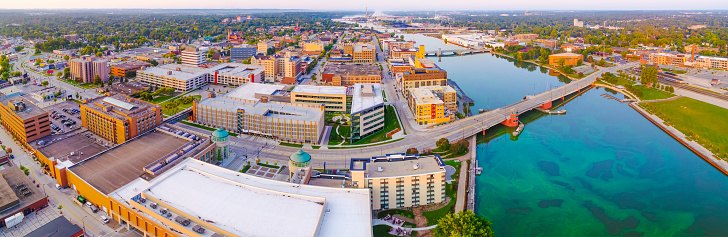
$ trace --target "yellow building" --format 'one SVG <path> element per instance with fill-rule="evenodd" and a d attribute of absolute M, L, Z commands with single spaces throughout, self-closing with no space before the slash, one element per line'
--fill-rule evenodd
<path fill-rule="evenodd" d="M 449 121 L 453 119 L 457 110 L 456 91 L 449 86 L 423 86 L 425 87 L 414 88 L 409 90 L 410 95 L 409 98 L 408 103 L 417 123 L 421 125 L 435 124 Z"/>
<path fill-rule="evenodd" d="M 446 200 L 445 165 L 439 156 L 424 156 L 397 154 L 390 154 L 386 156 L 360 159 L 355 158 L 351 160 L 350 170 L 353 186 L 360 188 L 367 188 L 371 190 L 372 210 L 395 208 L 404 208 L 439 203 Z"/>
<path fill-rule="evenodd" d="M 669 65 L 679 67 L 684 67 L 687 60 L 687 59 L 684 54 L 680 54 L 660 53 L 657 53 L 653 54 L 648 54 L 648 58 L 652 63 L 656 63 L 660 65 Z"/>
<path fill-rule="evenodd" d="M 292 90 L 290 95 L 292 104 L 298 105 L 315 106 L 324 106 L 324 111 L 329 112 L 344 113 L 348 111 L 348 106 L 346 105 L 351 103 L 350 94 L 352 93 L 346 93 L 350 90 L 344 86 L 322 86 L 298 85 Z"/>
<path fill-rule="evenodd" d="M 162 112 L 161 107 L 150 103 L 117 94 L 96 98 L 92 100 L 84 100 L 80 107 L 82 126 L 94 133 L 116 144 L 119 144 L 131 139 L 162 124 Z"/>
<path fill-rule="evenodd" d="M 549 64 L 555 66 L 560 66 L 559 63 L 560 60 L 564 60 L 564 66 L 577 66 L 579 61 L 583 61 L 583 55 L 579 54 L 571 53 L 563 53 L 559 54 L 549 55 Z"/>
<path fill-rule="evenodd" d="M 324 50 L 324 46 L 322 43 L 316 42 L 306 42 L 303 47 L 303 51 L 310 52 L 321 52 Z"/>
<path fill-rule="evenodd" d="M 370 43 L 357 43 L 354 45 L 353 54 L 353 62 L 358 63 L 374 63 L 376 60 L 376 50 L 374 45 Z"/>

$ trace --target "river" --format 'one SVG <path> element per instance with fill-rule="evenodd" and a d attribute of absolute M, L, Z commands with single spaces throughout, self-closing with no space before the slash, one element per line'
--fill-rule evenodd
<path fill-rule="evenodd" d="M 492 221 L 495 234 L 502 236 L 728 236 L 728 230 L 721 225 L 728 222 L 728 178 L 648 121 L 626 104 L 604 98 L 602 94 L 613 94 L 600 88 L 592 88 L 565 105 L 566 115 L 545 116 L 534 111 L 520 116 L 526 124 L 525 130 L 516 140 L 505 134 L 502 126 L 495 127 L 479 138 L 477 159 L 484 170 L 477 180 L 475 213 Z M 475 101 L 474 112 L 478 108 L 497 108 L 517 101 L 527 94 L 540 93 L 551 87 L 568 83 L 568 79 L 550 76 L 547 70 L 534 65 L 520 63 L 487 54 L 469 56 L 430 58 L 448 72 L 448 77 L 457 82 L 467 95 Z M 418 35 L 406 35 L 405 39 L 414 39 L 431 50 L 446 46 L 439 39 Z"/>

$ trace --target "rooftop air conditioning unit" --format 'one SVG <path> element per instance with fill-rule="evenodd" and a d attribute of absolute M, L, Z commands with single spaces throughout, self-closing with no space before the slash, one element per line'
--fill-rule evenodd
<path fill-rule="evenodd" d="M 377 171 L 381 172 L 385 169 L 383 167 L 377 167 Z"/>
<path fill-rule="evenodd" d="M 420 165 L 418 164 L 414 164 L 413 167 L 414 170 L 418 170 L 420 167 Z"/>

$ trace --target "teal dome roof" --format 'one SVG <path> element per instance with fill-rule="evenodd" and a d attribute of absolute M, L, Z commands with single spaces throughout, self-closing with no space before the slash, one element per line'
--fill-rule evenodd
<path fill-rule="evenodd" d="M 307 153 L 302 151 L 303 150 L 300 150 L 294 153 L 289 157 L 291 161 L 300 163 L 304 163 L 309 161 L 311 160 L 311 156 Z"/>
<path fill-rule="evenodd" d="M 227 138 L 229 134 L 227 131 L 221 128 L 219 128 L 211 133 L 213 137 L 222 138 Z"/>

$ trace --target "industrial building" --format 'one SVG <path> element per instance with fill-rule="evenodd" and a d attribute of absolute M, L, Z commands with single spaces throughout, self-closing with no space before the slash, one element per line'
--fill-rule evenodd
<path fill-rule="evenodd" d="M 428 156 L 397 154 L 389 154 L 385 156 L 368 158 L 357 158 L 351 159 L 350 170 L 353 186 L 363 189 L 371 189 L 371 204 L 373 210 L 414 207 L 446 201 L 446 179 L 445 164 L 438 155 Z"/>
<path fill-rule="evenodd" d="M 454 119 L 457 108 L 457 97 L 456 92 L 451 86 L 426 86 L 418 88 L 410 89 L 408 103 L 417 123 L 421 125 L 435 124 L 449 121 Z"/>
<path fill-rule="evenodd" d="M 14 137 L 21 141 L 21 144 L 26 144 L 40 138 L 51 135 L 50 120 L 47 112 L 34 104 L 29 100 L 21 96 L 15 96 L 13 97 L 0 99 L 0 119 L 2 120 L 2 124 Z"/>
<path fill-rule="evenodd" d="M 137 78 L 144 83 L 158 87 L 170 87 L 183 92 L 191 91 L 209 83 L 237 86 L 250 82 L 262 82 L 264 68 L 259 66 L 231 63 L 223 63 L 207 68 L 193 67 L 181 65 L 170 64 L 146 68 L 137 72 Z"/>
<path fill-rule="evenodd" d="M 317 106 L 323 106 L 325 112 L 345 113 L 349 110 L 351 103 L 351 89 L 344 86 L 322 86 L 298 85 L 290 92 L 291 103 L 296 105 Z"/>
<path fill-rule="evenodd" d="M 268 85 L 249 83 L 238 88 L 224 95 L 211 98 L 198 102 L 193 102 L 193 121 L 200 124 L 217 128 L 222 128 L 239 133 L 263 135 L 276 139 L 290 142 L 319 144 L 324 124 L 324 109 L 322 105 L 314 106 L 299 105 L 289 104 L 290 100 L 282 102 L 278 98 L 286 99 L 285 91 L 280 90 L 285 87 L 281 85 Z"/>
<path fill-rule="evenodd" d="M 358 141 L 367 136 L 376 133 L 384 128 L 385 120 L 385 114 L 383 92 L 382 85 L 377 83 L 362 83 L 352 86 L 353 91 L 353 95 L 351 107 L 351 119 L 350 138 L 352 143 Z"/>
<path fill-rule="evenodd" d="M 162 124 L 163 119 L 161 107 L 141 100 L 131 98 L 118 94 L 108 94 L 110 95 L 100 97 L 90 100 L 84 100 L 80 106 L 82 126 L 86 128 L 90 131 L 110 141 L 115 144 L 123 143 Z"/>
<path fill-rule="evenodd" d="M 322 76 L 322 81 L 328 85 L 339 86 L 350 86 L 359 83 L 381 83 L 382 77 L 382 72 L 378 66 L 373 64 L 326 64 Z"/>

